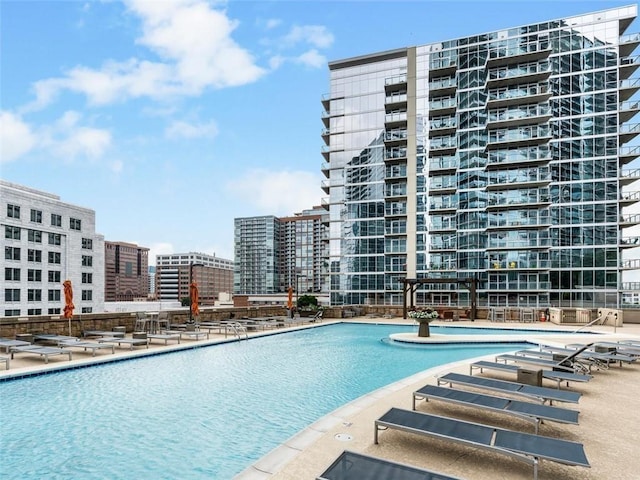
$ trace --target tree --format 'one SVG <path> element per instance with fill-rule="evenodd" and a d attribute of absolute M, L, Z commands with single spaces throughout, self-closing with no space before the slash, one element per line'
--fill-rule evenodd
<path fill-rule="evenodd" d="M 181 300 L 181 305 L 184 307 L 191 306 L 191 301 L 190 297 L 183 297 Z"/>
<path fill-rule="evenodd" d="M 297 307 L 300 308 L 317 309 L 318 305 L 318 301 L 316 297 L 312 295 L 303 295 L 298 298 L 297 305 Z"/>

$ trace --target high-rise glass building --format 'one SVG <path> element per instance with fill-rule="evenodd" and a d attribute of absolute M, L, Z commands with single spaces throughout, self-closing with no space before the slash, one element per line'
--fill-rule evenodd
<path fill-rule="evenodd" d="M 635 5 L 456 39 L 330 62 L 330 93 L 323 98 L 325 192 L 330 224 L 330 288 L 332 304 L 402 304 L 405 279 L 476 278 L 479 305 L 596 307 L 619 306 L 628 289 L 622 274 L 638 264 L 628 260 L 628 253 L 640 240 L 633 232 L 640 217 L 627 211 L 640 197 L 631 184 L 640 178 L 639 171 L 630 165 L 640 154 L 640 147 L 633 145 L 640 127 L 633 119 L 640 107 L 635 98 L 640 82 L 634 75 L 640 61 L 634 51 L 640 42 L 640 35 L 625 33 L 638 13 Z M 423 303 L 469 305 L 469 292 L 454 282 L 422 285 L 417 300 Z"/>

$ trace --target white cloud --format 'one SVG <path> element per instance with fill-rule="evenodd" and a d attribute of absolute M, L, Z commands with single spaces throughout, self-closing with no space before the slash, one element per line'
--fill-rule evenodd
<path fill-rule="evenodd" d="M 77 66 L 69 70 L 64 77 L 41 80 L 33 85 L 37 100 L 25 107 L 25 111 L 42 108 L 52 102 L 61 91 L 68 90 L 85 95 L 91 104 L 100 105 L 141 97 L 162 98 L 179 95 L 197 95 L 207 88 L 219 88 L 241 85 L 254 82 L 267 72 L 256 64 L 251 54 L 235 42 L 231 36 L 238 23 L 226 17 L 226 12 L 213 9 L 207 2 L 200 0 L 189 0 L 150 2 L 143 0 L 129 0 L 126 4 L 130 12 L 141 19 L 143 33 L 135 42 L 148 48 L 159 57 L 159 61 L 150 61 L 133 58 L 121 61 L 108 60 L 99 69 Z"/>
<path fill-rule="evenodd" d="M 36 144 L 36 137 L 32 131 L 30 126 L 26 123 L 18 116 L 7 111 L 0 112 L 0 163 L 7 163 L 15 160 L 32 150 Z"/>
<path fill-rule="evenodd" d="M 182 121 L 174 121 L 171 125 L 166 128 L 165 133 L 166 136 L 173 139 L 182 138 L 192 139 L 197 138 L 214 138 L 218 133 L 218 129 L 217 124 L 213 121 L 206 123 L 196 124 L 192 124 Z"/>
<path fill-rule="evenodd" d="M 300 43 L 307 43 L 319 48 L 328 48 L 333 44 L 334 38 L 333 34 L 327 30 L 326 26 L 309 25 L 305 26 L 293 26 L 288 34 L 283 38 L 283 42 L 290 45 L 294 45 Z"/>
<path fill-rule="evenodd" d="M 275 55 L 269 59 L 269 65 L 272 70 L 275 70 L 282 66 L 286 60 L 286 58 L 280 55 Z"/>
<path fill-rule="evenodd" d="M 255 169 L 246 172 L 244 176 L 227 183 L 227 189 L 240 200 L 249 202 L 261 213 L 271 215 L 290 215 L 320 204 L 322 192 L 320 188 L 320 175 L 304 171 L 271 171 L 260 169 Z"/>
<path fill-rule="evenodd" d="M 281 24 L 283 22 L 279 19 L 268 19 L 265 26 L 267 29 L 271 29 L 275 28 Z"/>
<path fill-rule="evenodd" d="M 297 57 L 296 62 L 315 68 L 320 68 L 326 65 L 327 61 L 326 57 L 320 54 L 316 49 L 312 49 Z"/>

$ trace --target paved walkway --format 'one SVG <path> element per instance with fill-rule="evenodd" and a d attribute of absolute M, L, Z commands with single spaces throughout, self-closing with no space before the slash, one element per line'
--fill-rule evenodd
<path fill-rule="evenodd" d="M 319 420 L 249 467 L 236 478 L 243 480 L 312 480 L 322 473 L 341 452 L 346 449 L 438 471 L 467 480 L 513 480 L 533 478 L 533 467 L 505 456 L 395 431 L 381 431 L 379 445 L 373 445 L 374 421 L 392 406 L 411 409 L 412 392 L 428 383 L 435 384 L 436 376 L 450 371 L 469 373 L 468 360 L 428 370 L 373 392 L 350 403 Z M 583 384 L 572 384 L 570 388 L 583 394 L 579 404 L 568 406 L 580 410 L 579 425 L 543 423 L 539 434 L 582 442 L 592 468 L 569 467 L 542 460 L 539 470 L 539 480 L 601 479 L 626 480 L 637 478 L 640 462 L 637 447 L 640 443 L 640 415 L 637 408 L 640 395 L 640 365 L 625 366 L 595 372 L 593 381 Z M 116 348 L 113 355 L 110 350 L 98 350 L 94 358 L 90 352 L 75 351 L 71 362 L 64 356 L 52 357 L 46 365 L 40 357 L 17 353 L 11 364 L 11 370 L 0 370 L 0 379 L 27 374 L 150 354 L 229 341 L 222 335 L 212 334 L 209 340 L 183 339 L 181 343 L 152 343 L 150 347 Z M 534 431 L 529 423 L 498 414 L 487 413 L 437 402 L 420 402 L 417 410 L 523 431 Z M 626 325 L 616 329 L 600 326 L 589 329 L 602 334 L 599 340 L 640 339 L 640 325 Z M 499 324 L 477 321 L 472 322 L 455 322 L 455 326 L 496 327 L 575 330 L 575 326 L 566 327 L 547 323 L 523 324 L 513 323 Z M 545 342 L 561 346 L 568 343 L 594 341 L 594 336 L 583 332 L 571 337 L 544 335 Z M 513 375 L 502 375 L 498 372 L 486 372 L 486 376 L 514 380 Z M 359 319 L 349 320 L 382 323 L 381 319 Z M 384 323 L 403 323 L 402 319 L 384 319 Z M 273 331 L 250 333 L 251 337 Z"/>

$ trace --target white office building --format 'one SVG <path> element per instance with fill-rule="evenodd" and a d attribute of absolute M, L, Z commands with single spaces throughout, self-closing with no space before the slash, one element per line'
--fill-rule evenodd
<path fill-rule="evenodd" d="M 64 293 L 62 283 L 67 279 L 71 281 L 74 294 L 75 314 L 101 312 L 104 308 L 104 237 L 95 231 L 95 210 L 62 202 L 59 196 L 0 180 L 0 223 L 4 233 L 1 240 L 4 253 L 2 265 L 3 274 L 1 287 L 3 294 L 0 298 L 0 312 L 5 317 L 61 314 L 64 308 Z"/>

